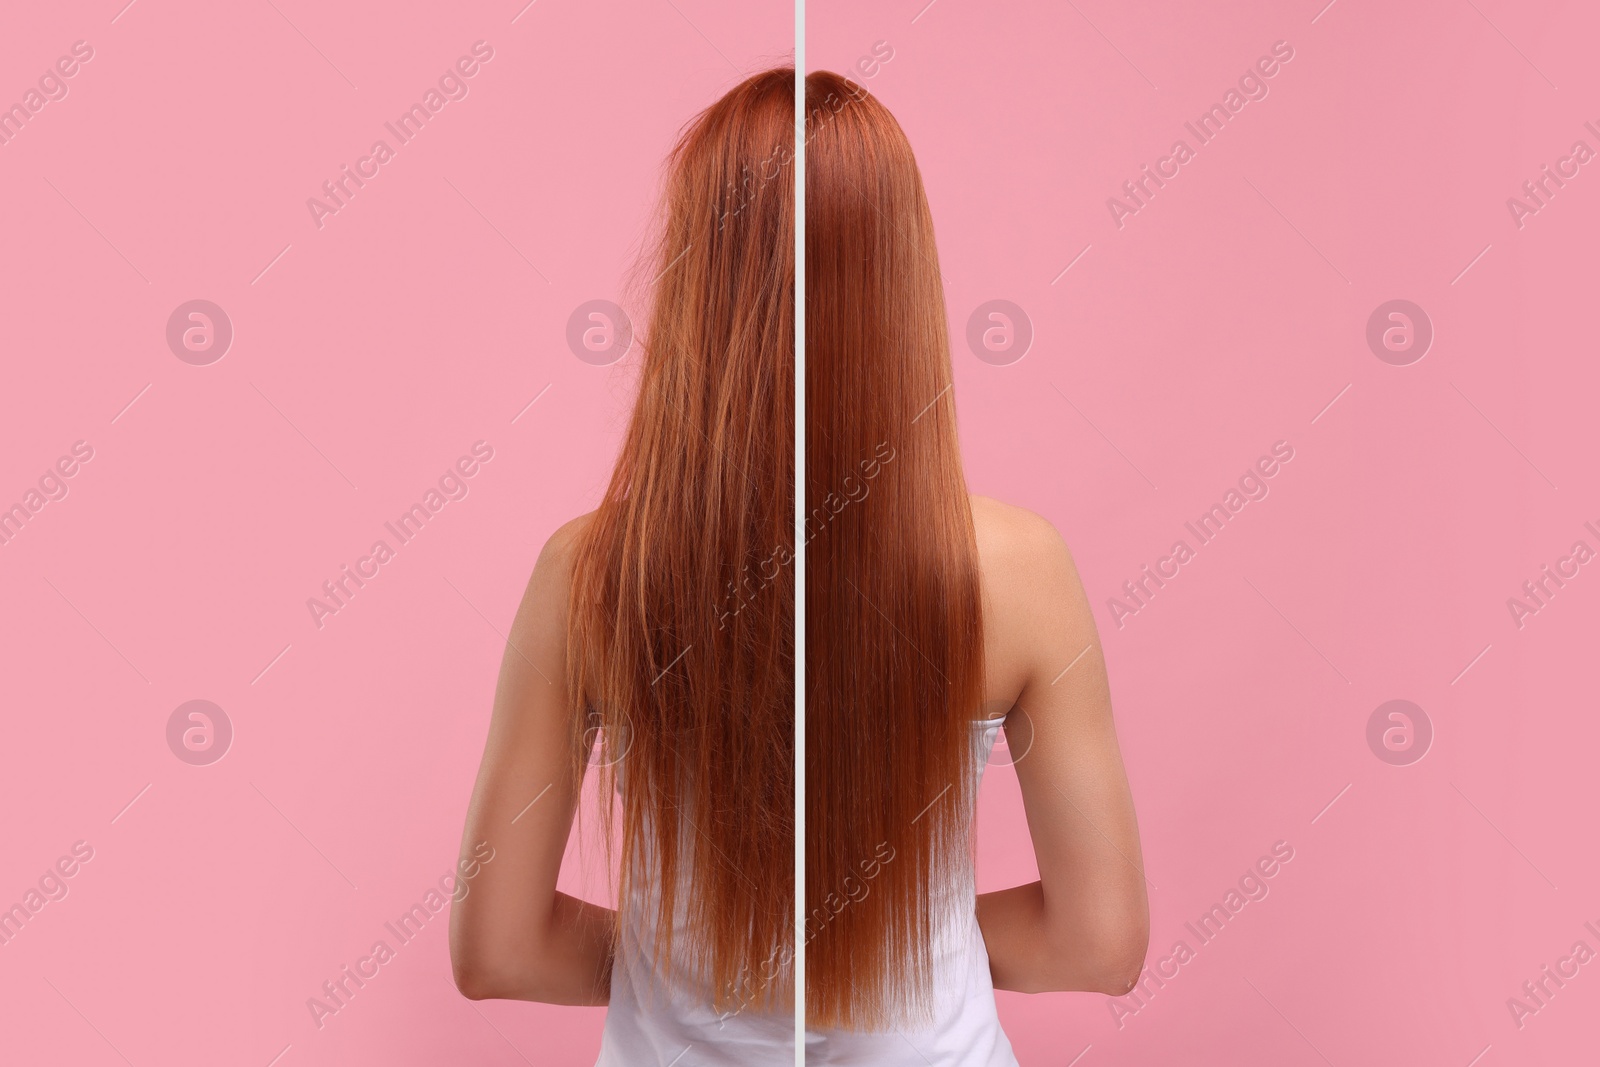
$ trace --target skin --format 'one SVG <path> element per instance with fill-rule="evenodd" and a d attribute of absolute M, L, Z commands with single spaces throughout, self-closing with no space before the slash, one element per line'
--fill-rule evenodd
<path fill-rule="evenodd" d="M 1047 520 L 982 496 L 972 498 L 984 598 L 987 707 L 1011 708 L 1005 729 L 1011 750 L 1026 753 L 1015 765 L 1040 874 L 1039 881 L 978 896 L 977 911 L 996 988 L 1028 992 L 1079 990 L 1121 995 L 1133 987 L 1143 964 L 1148 938 L 1148 909 L 1136 817 L 1115 733 L 1105 666 L 1092 613 L 1067 546 Z M 467 882 L 468 895 L 451 909 L 451 955 L 456 984 L 465 996 L 586 1005 L 606 1004 L 613 958 L 613 911 L 557 891 L 556 884 L 582 785 L 568 760 L 572 714 L 564 682 L 567 600 L 573 543 L 590 518 L 584 515 L 556 531 L 542 551 L 511 629 L 499 677 L 488 738 L 463 833 L 461 855 L 468 860 L 479 842 L 488 842 L 496 857 Z"/>
<path fill-rule="evenodd" d="M 479 841 L 488 841 L 496 853 L 467 884 L 469 894 L 452 907 L 450 934 L 452 966 L 457 987 L 470 999 L 502 998 L 574 1005 L 604 1005 L 609 998 L 614 911 L 557 891 L 557 880 L 582 786 L 570 763 L 572 714 L 565 684 L 565 630 L 573 546 L 590 517 L 585 515 L 563 526 L 545 544 L 528 584 L 511 629 L 498 680 L 488 738 L 465 824 L 461 852 L 466 859 Z"/>
<path fill-rule="evenodd" d="M 1148 941 L 1148 907 L 1136 815 L 1114 727 L 1106 669 L 1091 609 L 1067 545 L 1048 521 L 1028 511 L 982 497 L 973 497 L 985 621 L 987 708 L 1011 708 L 1005 727 L 1009 748 L 1023 754 L 1015 764 L 1040 875 L 1039 881 L 977 896 L 977 912 L 996 988 L 1025 992 L 1078 990 L 1120 995 L 1131 990 L 1142 968 Z"/>

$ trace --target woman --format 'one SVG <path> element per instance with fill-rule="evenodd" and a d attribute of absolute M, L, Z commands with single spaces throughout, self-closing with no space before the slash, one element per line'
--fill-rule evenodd
<path fill-rule="evenodd" d="M 610 486 L 597 510 L 561 527 L 544 546 L 511 630 L 484 754 L 463 837 L 464 863 L 481 841 L 494 848 L 452 913 L 451 946 L 456 983 L 467 996 L 608 1005 L 600 1065 L 793 1065 L 794 642 L 793 511 L 794 71 L 775 70 L 747 79 L 689 125 L 669 159 L 664 232 L 651 264 L 654 288 L 637 400 Z M 616 815 L 620 905 L 615 911 L 557 892 L 557 877 L 597 731 L 605 830 Z"/>
<path fill-rule="evenodd" d="M 1149 926 L 1136 821 L 1112 721 L 1105 667 L 1090 610 L 1067 548 L 1049 522 L 1021 509 L 967 494 L 958 449 L 943 294 L 929 209 L 911 147 L 889 111 L 853 82 L 823 71 L 807 77 L 806 240 L 806 569 L 806 995 L 808 1064 L 988 1067 L 1017 1062 L 997 1019 L 993 989 L 1128 992 L 1141 970 Z M 975 895 L 970 836 L 978 779 L 1002 725 L 1015 760 L 1040 880 L 998 892 Z"/>

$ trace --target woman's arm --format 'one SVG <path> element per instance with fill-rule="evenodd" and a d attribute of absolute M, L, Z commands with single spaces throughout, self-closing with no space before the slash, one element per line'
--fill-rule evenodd
<path fill-rule="evenodd" d="M 565 631 L 572 548 L 586 516 L 559 529 L 544 546 L 515 618 L 501 666 L 489 732 L 462 839 L 463 875 L 477 865 L 472 877 L 462 877 L 451 917 L 451 955 L 456 985 L 470 999 L 500 998 L 595 1006 L 607 1002 L 612 961 L 613 911 L 557 892 L 556 883 L 582 785 L 572 769 L 572 713 L 565 683 Z M 494 858 L 482 863 L 484 842 Z"/>
<path fill-rule="evenodd" d="M 1025 992 L 1081 990 L 1120 995 L 1131 989 L 1141 971 L 1148 940 L 1148 909 L 1136 815 L 1114 728 L 1106 670 L 1091 610 L 1066 545 L 1048 522 L 1018 508 L 997 517 L 998 574 L 984 573 L 989 593 L 985 625 L 993 628 L 990 647 L 1023 650 L 1024 686 L 1006 725 L 1008 745 L 1024 755 L 1015 763 L 1040 876 L 1038 882 L 978 896 L 978 914 L 996 987 Z"/>

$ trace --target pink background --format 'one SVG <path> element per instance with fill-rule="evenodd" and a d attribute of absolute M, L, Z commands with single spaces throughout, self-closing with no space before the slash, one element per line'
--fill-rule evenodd
<path fill-rule="evenodd" d="M 1600 210 L 1592 163 L 1519 231 L 1504 203 L 1600 119 L 1593 16 L 1574 4 L 1228 5 L 857 4 L 810 3 L 812 65 L 845 70 L 883 39 L 896 55 L 866 83 L 897 112 L 919 150 L 940 231 L 956 349 L 957 395 L 974 488 L 1042 511 L 1073 544 L 1102 627 L 1152 884 L 1152 962 L 1279 839 L 1296 858 L 1121 1029 L 1099 995 L 1002 996 L 1002 1013 L 1024 1063 L 1535 1064 L 1592 1049 L 1600 986 L 1591 963 L 1519 1031 L 1504 1002 L 1600 923 L 1600 871 L 1593 852 L 1593 566 L 1518 630 L 1505 602 L 1600 520 L 1592 439 L 1591 246 Z M 558 523 L 595 503 L 628 396 L 626 366 L 591 368 L 565 348 L 566 317 L 581 301 L 615 298 L 647 223 L 661 156 L 685 118 L 791 46 L 787 9 L 690 1 L 596 9 L 544 2 L 331 10 L 296 0 L 240 5 L 116 1 L 13 11 L 0 47 L 0 103 L 19 99 L 79 39 L 96 54 L 0 153 L 0 190 L 12 205 L 0 275 L 7 388 L 0 392 L 0 505 L 10 506 L 80 439 L 95 455 L 0 553 L 6 742 L 0 906 L 19 900 L 80 839 L 95 855 L 0 953 L 1 1059 L 80 1064 L 590 1063 L 600 1012 L 458 999 L 450 989 L 442 914 L 319 1032 L 304 1004 L 452 863 L 505 629 L 538 546 Z M 1224 533 L 1119 631 L 1104 605 L 1278 439 L 1296 455 Z M 347 607 L 317 630 L 304 603 L 480 439 L 496 457 Z M 1104 204 L 1279 39 L 1296 53 L 1255 101 L 1119 231 Z M 354 200 L 317 230 L 304 204 L 480 38 L 496 56 Z M 992 767 L 982 809 L 985 888 L 1031 878 L 1011 771 Z M 995 297 L 1022 305 L 1037 332 L 1030 352 L 1010 367 L 980 363 L 961 341 L 971 310 Z M 163 336 L 172 309 L 196 297 L 222 305 L 236 332 L 225 358 L 202 368 L 175 359 Z M 1419 363 L 1390 367 L 1365 347 L 1368 314 L 1393 297 L 1421 304 L 1437 336 Z M 1425 708 L 1437 735 L 1420 763 L 1390 767 L 1366 747 L 1367 716 L 1394 697 Z M 167 717 L 192 698 L 217 702 L 236 731 L 224 760 L 190 767 L 166 747 Z"/>
<path fill-rule="evenodd" d="M 1590 47 L 1600 23 L 1585 5 L 1497 0 L 1403 3 L 1050 4 L 810 2 L 808 64 L 844 71 L 885 40 L 895 55 L 864 83 L 894 110 L 915 145 L 932 201 L 949 301 L 961 426 L 972 488 L 1047 515 L 1071 544 L 1097 612 L 1152 882 L 1152 964 L 1184 938 L 1196 955 L 1119 1026 L 1103 995 L 1001 995 L 1001 1014 L 1024 1064 L 1434 1064 L 1446 1066 L 1574 1063 L 1592 1057 L 1600 1006 L 1600 963 L 1591 962 L 1519 1030 L 1504 1002 L 1581 939 L 1600 952 L 1600 865 L 1594 850 L 1595 671 L 1600 569 L 1592 562 L 1519 631 L 1505 601 L 1581 538 L 1600 551 L 1600 477 L 1595 468 L 1592 310 L 1600 164 L 1592 162 L 1519 230 L 1504 202 L 1581 138 L 1600 151 L 1600 84 Z M 1105 604 L 1280 439 L 1295 459 L 1120 630 Z M 1105 201 L 1166 151 L 1194 120 L 1280 39 L 1295 57 L 1119 231 Z M 980 812 L 981 889 L 1034 878 L 1013 770 L 991 767 Z M 961 340 L 973 309 L 997 297 L 1021 305 L 1037 331 L 1030 352 L 1009 367 L 981 363 Z M 1368 314 L 1393 297 L 1419 303 L 1435 325 L 1433 349 L 1409 367 L 1381 363 L 1364 342 Z M 1436 729 L 1431 752 L 1408 767 L 1381 763 L 1365 742 L 1368 715 L 1396 697 L 1418 703 Z M 1295 856 L 1209 945 L 1184 931 L 1281 839 Z"/>
<path fill-rule="evenodd" d="M 95 454 L 0 553 L 5 740 L 0 907 L 18 900 L 80 839 L 95 855 L 0 953 L 0 1061 L 9 1063 L 269 1065 L 593 1063 L 602 1011 L 499 1002 L 468 1003 L 450 988 L 444 912 L 318 1031 L 305 1002 L 370 946 L 453 865 L 506 630 L 540 545 L 559 523 L 593 506 L 608 473 L 628 395 L 628 361 L 606 369 L 581 363 L 565 346 L 567 316 L 588 299 L 617 299 L 653 208 L 661 160 L 680 126 L 742 77 L 790 56 L 793 16 L 786 8 L 691 0 L 613 5 L 495 3 L 319 5 L 294 0 L 232 4 L 114 0 L 13 6 L 0 42 L 0 103 L 18 99 L 78 39 L 95 54 L 0 153 L 0 193 L 10 205 L 0 268 L 6 387 L 0 394 L 0 502 L 9 507 L 78 439 Z M 305 604 L 481 439 L 495 458 L 337 614 L 317 629 Z M 319 231 L 305 204 L 480 39 L 495 57 Z M 209 367 L 180 362 L 164 341 L 169 314 L 195 297 L 219 303 L 235 325 L 231 350 Z M 235 727 L 231 751 L 209 767 L 183 764 L 166 746 L 167 717 L 192 698 L 216 702 Z"/>

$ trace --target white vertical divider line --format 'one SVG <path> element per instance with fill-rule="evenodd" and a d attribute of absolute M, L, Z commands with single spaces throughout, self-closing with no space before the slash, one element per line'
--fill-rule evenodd
<path fill-rule="evenodd" d="M 805 870 L 806 726 L 805 721 L 806 549 L 804 517 L 806 508 L 805 297 L 806 54 L 805 49 L 805 0 L 795 0 L 795 148 L 794 152 L 795 232 L 794 363 L 795 367 L 794 528 L 795 626 L 794 668 L 795 674 L 795 803 L 794 877 L 795 919 L 794 986 L 796 1067 L 805 1067 Z"/>

